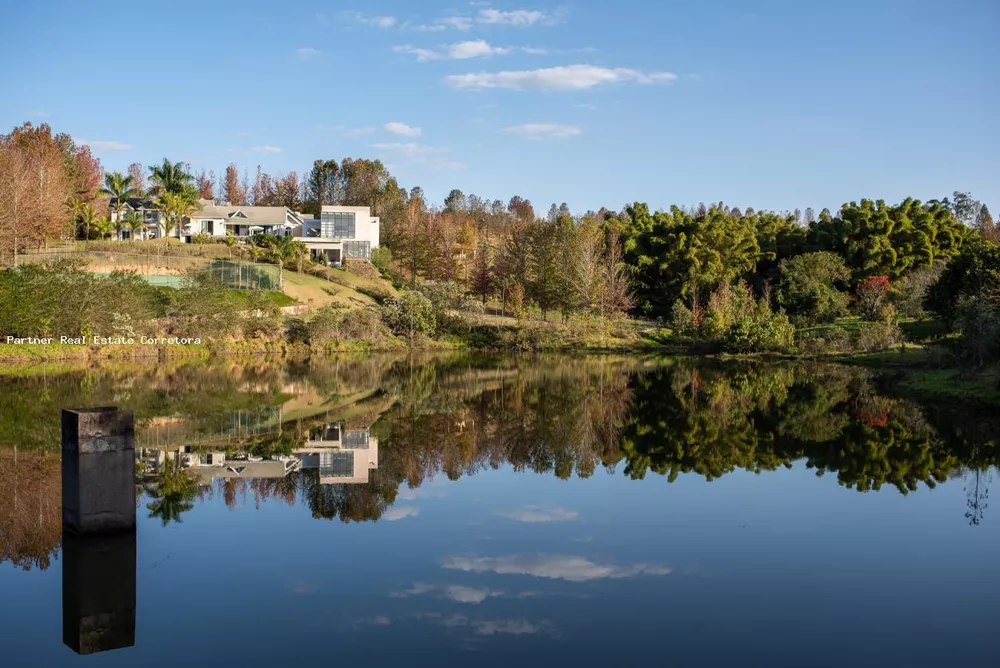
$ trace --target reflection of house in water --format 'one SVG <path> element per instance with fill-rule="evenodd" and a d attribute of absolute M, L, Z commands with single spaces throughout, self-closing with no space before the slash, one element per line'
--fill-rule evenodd
<path fill-rule="evenodd" d="M 282 478 L 302 467 L 302 463 L 297 458 L 282 458 L 277 460 L 257 461 L 232 460 L 218 464 L 209 464 L 193 466 L 189 470 L 197 476 L 202 484 L 208 484 L 215 479 L 246 478 Z"/>
<path fill-rule="evenodd" d="M 301 460 L 303 469 L 319 469 L 320 484 L 368 483 L 369 471 L 378 467 L 378 441 L 370 435 L 369 430 L 345 430 L 343 423 L 326 423 L 308 430 L 306 443 L 303 447 L 295 449 L 292 453 Z"/>
<path fill-rule="evenodd" d="M 184 446 L 177 450 L 140 449 L 137 453 L 140 462 L 145 465 L 145 470 L 154 474 L 162 470 L 167 462 L 176 463 L 198 477 L 200 484 L 210 484 L 214 479 L 239 478 L 282 478 L 302 468 L 301 459 L 293 457 L 281 457 L 275 460 L 243 459 L 227 459 L 225 452 L 218 451 L 208 452 L 197 452 L 190 446 Z"/>

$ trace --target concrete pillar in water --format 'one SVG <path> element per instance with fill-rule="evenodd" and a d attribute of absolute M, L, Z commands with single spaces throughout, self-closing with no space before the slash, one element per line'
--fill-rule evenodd
<path fill-rule="evenodd" d="M 62 588 L 63 637 L 65 644 L 79 654 L 88 654 L 133 646 L 135 635 L 136 595 L 136 508 L 134 422 L 132 413 L 111 408 L 62 410 L 62 491 L 63 525 Z"/>
<path fill-rule="evenodd" d="M 63 533 L 62 581 L 63 643 L 77 653 L 83 655 L 134 646 L 136 615 L 136 532 L 132 530 L 100 535 L 82 535 Z"/>
<path fill-rule="evenodd" d="M 63 530 L 81 536 L 120 531 L 134 531 L 136 526 L 136 509 L 134 423 L 133 413 L 112 407 L 62 410 L 62 488 Z"/>

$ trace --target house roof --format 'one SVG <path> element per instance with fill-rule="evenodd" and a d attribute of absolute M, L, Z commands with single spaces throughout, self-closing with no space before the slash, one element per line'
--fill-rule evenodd
<path fill-rule="evenodd" d="M 145 209 L 155 209 L 154 204 L 151 199 L 137 198 L 126 198 L 125 204 L 134 210 Z M 114 208 L 118 203 L 118 198 L 113 197 L 109 199 L 109 205 Z"/>
<path fill-rule="evenodd" d="M 192 214 L 191 218 L 199 218 L 220 219 L 246 225 L 257 224 L 282 224 L 291 219 L 292 222 L 301 222 L 295 213 L 286 207 L 278 206 L 271 207 L 259 206 L 237 206 L 216 204 L 213 200 L 199 200 L 200 210 Z"/>

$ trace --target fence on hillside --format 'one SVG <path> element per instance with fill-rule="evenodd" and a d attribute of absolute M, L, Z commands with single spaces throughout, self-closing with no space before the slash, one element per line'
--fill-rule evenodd
<path fill-rule="evenodd" d="M 64 260 L 80 263 L 86 271 L 98 274 L 109 274 L 114 271 L 134 271 L 152 284 L 176 287 L 180 286 L 188 272 L 194 269 L 206 269 L 228 287 L 251 290 L 276 290 L 281 288 L 280 271 L 276 265 L 254 263 L 218 258 L 148 254 L 121 253 L 104 251 L 42 251 L 18 256 L 18 264 L 49 264 Z"/>

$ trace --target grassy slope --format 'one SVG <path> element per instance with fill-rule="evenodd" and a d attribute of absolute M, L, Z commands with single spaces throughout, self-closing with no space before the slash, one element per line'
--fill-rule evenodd
<path fill-rule="evenodd" d="M 283 292 L 300 303 L 314 308 L 318 308 L 335 303 L 352 308 L 362 307 L 374 305 L 374 300 L 352 288 L 309 275 L 287 271 L 283 273 Z"/>

